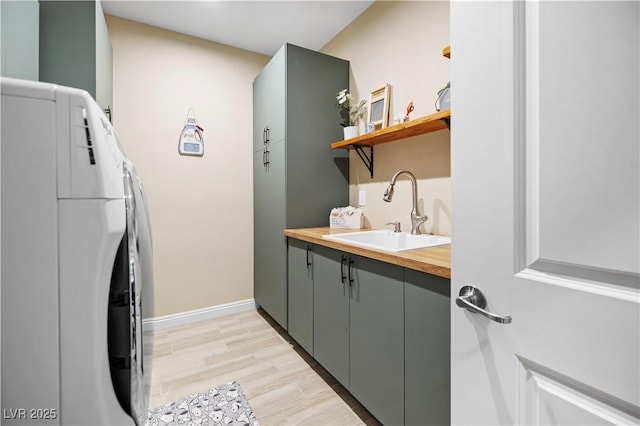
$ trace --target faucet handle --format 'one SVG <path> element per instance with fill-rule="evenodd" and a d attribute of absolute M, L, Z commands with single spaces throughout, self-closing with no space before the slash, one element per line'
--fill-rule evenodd
<path fill-rule="evenodd" d="M 391 222 L 384 224 L 387 225 L 394 225 L 394 232 L 398 233 L 401 232 L 401 223 L 397 221 L 395 222 Z"/>
<path fill-rule="evenodd" d="M 422 233 L 419 226 L 428 220 L 428 216 L 427 215 L 423 215 L 423 216 L 413 213 L 412 212 L 411 219 L 412 225 L 412 229 L 411 234 L 417 234 L 415 235 L 422 234 Z"/>

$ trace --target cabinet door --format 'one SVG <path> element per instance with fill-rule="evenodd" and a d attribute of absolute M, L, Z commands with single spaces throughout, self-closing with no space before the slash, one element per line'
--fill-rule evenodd
<path fill-rule="evenodd" d="M 304 241 L 288 238 L 288 332 L 309 354 L 313 355 L 313 245 Z"/>
<path fill-rule="evenodd" d="M 284 142 L 271 145 L 270 152 L 270 164 L 265 167 L 263 163 L 262 151 L 254 153 L 254 289 L 255 302 L 274 318 L 282 327 L 287 328 L 287 321 L 286 245 L 286 238 L 283 234 L 285 221 L 284 202 L 285 197 L 284 190 Z"/>
<path fill-rule="evenodd" d="M 349 63 L 341 59 L 289 44 L 287 44 L 286 121 L 287 159 L 288 163 L 287 178 L 287 227 L 291 228 L 327 226 L 329 213 L 333 207 L 349 205 L 349 151 L 331 149 L 329 143 L 342 139 L 343 130 L 340 124 L 339 110 L 335 107 L 336 101 L 335 96 L 341 90 L 349 87 Z"/>
<path fill-rule="evenodd" d="M 346 275 L 346 267 L 343 266 L 348 256 L 339 251 L 316 245 L 314 251 L 314 358 L 341 383 L 349 389 L 349 304 L 348 281 L 342 279 L 342 270 Z"/>
<path fill-rule="evenodd" d="M 263 149 L 263 132 L 265 128 L 269 127 L 269 139 L 271 143 L 276 143 L 284 139 L 285 135 L 285 58 L 285 51 L 282 47 L 260 73 L 253 82 L 253 150 L 256 152 Z"/>
<path fill-rule="evenodd" d="M 100 1 L 97 1 L 95 15 L 95 40 L 96 82 L 96 91 L 95 98 L 97 103 L 104 109 L 108 108 L 113 111 L 113 53 L 107 26 Z"/>
<path fill-rule="evenodd" d="M 450 424 L 450 280 L 408 269 L 405 272 L 405 418 L 405 424 L 441 425 Z"/>
<path fill-rule="evenodd" d="M 351 275 L 353 279 L 350 309 L 350 391 L 374 416 L 384 424 L 404 424 L 404 356 L 403 269 L 398 266 L 352 255 Z"/>
<path fill-rule="evenodd" d="M 48 1 L 40 2 L 39 55 L 39 80 L 82 89 L 89 92 L 102 108 L 112 107 L 112 52 L 106 25 L 100 2 L 93 1 Z"/>
<path fill-rule="evenodd" d="M 27 1 L 0 1 L 0 48 L 1 52 L 0 73 L 3 76 L 37 81 L 39 73 L 39 2 L 35 0 Z"/>

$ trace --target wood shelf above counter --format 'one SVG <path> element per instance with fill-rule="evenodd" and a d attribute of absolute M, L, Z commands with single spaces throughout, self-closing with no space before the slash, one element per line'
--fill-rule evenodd
<path fill-rule="evenodd" d="M 373 146 L 377 145 L 432 132 L 450 128 L 450 122 L 451 110 L 449 109 L 403 123 L 392 126 L 367 134 L 345 140 L 332 143 L 330 148 L 335 149 L 343 148 L 346 149 L 354 149 L 361 159 L 369 171 L 372 179 L 374 175 L 374 165 Z M 365 148 L 369 148 L 369 153 L 365 152 Z"/>
<path fill-rule="evenodd" d="M 438 131 L 450 128 L 451 109 L 448 109 L 403 123 L 388 127 L 369 133 L 345 140 L 335 142 L 331 144 L 331 149 L 354 149 L 369 171 L 372 179 L 374 176 L 374 146 L 410 137 Z M 451 46 L 445 46 L 442 51 L 443 57 L 450 58 Z M 368 148 L 368 154 L 364 149 Z"/>
<path fill-rule="evenodd" d="M 422 134 L 443 130 L 448 128 L 451 114 L 451 110 L 445 110 L 430 115 L 392 126 L 370 133 L 358 136 L 354 138 L 336 142 L 331 144 L 332 149 L 344 148 L 349 149 L 353 149 L 357 146 L 372 146 Z"/>

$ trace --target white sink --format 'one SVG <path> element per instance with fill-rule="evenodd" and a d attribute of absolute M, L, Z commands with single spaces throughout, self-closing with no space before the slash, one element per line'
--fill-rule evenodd
<path fill-rule="evenodd" d="M 396 252 L 436 246 L 450 244 L 452 238 L 443 236 L 431 235 L 415 235 L 405 232 L 396 233 L 391 230 L 373 230 L 361 232 L 326 234 L 321 238 L 362 247 Z"/>

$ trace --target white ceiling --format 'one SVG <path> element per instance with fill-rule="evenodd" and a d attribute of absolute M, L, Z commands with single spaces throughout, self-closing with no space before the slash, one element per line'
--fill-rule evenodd
<path fill-rule="evenodd" d="M 142 0 L 102 0 L 102 6 L 105 13 L 228 45 L 271 56 L 285 43 L 290 43 L 313 50 L 319 50 L 374 2 L 367 0 L 345 1 L 341 0 L 325 1 L 310 0 L 282 1 L 205 0 L 201 1 L 182 0 L 174 1 Z"/>

